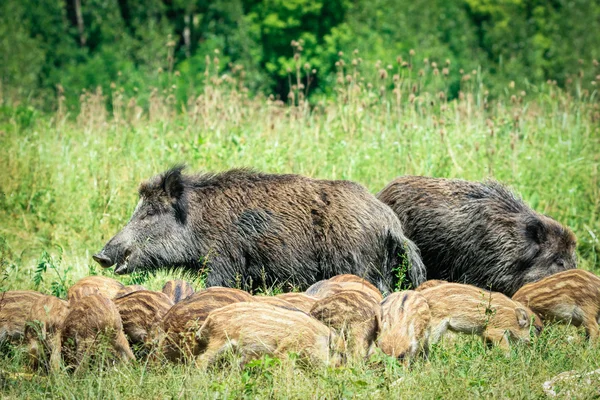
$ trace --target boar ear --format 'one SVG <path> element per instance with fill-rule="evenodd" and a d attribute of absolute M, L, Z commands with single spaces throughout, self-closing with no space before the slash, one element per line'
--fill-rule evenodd
<path fill-rule="evenodd" d="M 515 310 L 516 317 L 520 328 L 525 328 L 529 326 L 530 325 L 530 321 L 527 313 L 523 308 L 517 307 Z"/>
<path fill-rule="evenodd" d="M 526 221 L 525 233 L 527 238 L 538 244 L 540 244 L 545 241 L 547 235 L 546 228 L 543 222 L 538 218 L 534 217 Z"/>
<path fill-rule="evenodd" d="M 180 165 L 170 169 L 164 174 L 162 182 L 162 188 L 168 197 L 172 199 L 179 199 L 182 195 L 184 190 L 184 186 L 182 176 L 182 171 L 184 168 L 184 166 Z"/>

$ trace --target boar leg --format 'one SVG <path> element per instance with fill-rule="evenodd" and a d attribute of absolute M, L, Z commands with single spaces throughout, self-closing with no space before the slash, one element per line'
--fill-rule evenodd
<path fill-rule="evenodd" d="M 119 331 L 116 336 L 114 345 L 115 349 L 123 361 L 135 360 L 135 357 L 130 347 L 126 337 L 123 331 Z"/>
<path fill-rule="evenodd" d="M 483 334 L 484 340 L 492 343 L 498 346 L 502 349 L 506 351 L 510 351 L 510 344 L 505 330 L 497 328 L 487 328 Z"/>
<path fill-rule="evenodd" d="M 438 343 L 443 335 L 445 334 L 449 327 L 449 320 L 432 320 L 430 324 L 431 328 L 430 341 L 433 344 Z"/>
<path fill-rule="evenodd" d="M 55 332 L 49 342 L 50 350 L 50 357 L 49 364 L 50 370 L 55 372 L 60 369 L 61 349 L 61 336 L 60 332 Z"/>
<path fill-rule="evenodd" d="M 40 348 L 38 340 L 35 339 L 31 339 L 28 346 L 29 350 L 30 351 L 28 351 L 32 369 L 36 370 L 40 368 Z"/>
<path fill-rule="evenodd" d="M 586 312 L 583 320 L 583 324 L 585 328 L 588 337 L 590 341 L 597 341 L 600 331 L 598 323 L 595 312 Z"/>
<path fill-rule="evenodd" d="M 224 353 L 230 350 L 233 346 L 231 341 L 216 341 L 214 339 L 204 353 L 197 358 L 195 363 L 198 368 L 203 370 L 209 367 Z"/>

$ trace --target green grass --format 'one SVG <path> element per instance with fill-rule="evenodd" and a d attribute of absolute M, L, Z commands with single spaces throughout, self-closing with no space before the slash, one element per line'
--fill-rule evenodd
<path fill-rule="evenodd" d="M 270 99 L 248 99 L 229 82 L 216 83 L 192 104 L 175 107 L 164 94 L 157 95 L 140 118 L 133 99 L 123 99 L 111 117 L 105 113 L 102 99 L 93 93 L 84 98 L 80 114 L 68 116 L 62 108 L 51 116 L 23 106 L 5 106 L 0 109 L 0 290 L 31 289 L 62 295 L 71 283 L 91 273 L 113 274 L 96 267 L 90 257 L 127 222 L 136 204 L 137 187 L 141 181 L 177 163 L 186 161 L 191 171 L 222 170 L 238 166 L 248 166 L 272 173 L 297 173 L 319 178 L 356 180 L 375 193 L 399 174 L 417 174 L 478 180 L 492 177 L 510 185 L 534 208 L 571 227 L 577 235 L 580 267 L 600 272 L 600 181 L 600 121 L 596 93 L 568 94 L 553 86 L 507 89 L 505 98 L 485 100 L 485 88 L 472 80 L 464 83 L 462 98 L 449 102 L 419 90 L 419 81 L 403 76 L 395 93 L 390 79 L 383 91 L 350 85 L 339 86 L 336 98 L 308 107 L 306 103 L 291 107 Z M 0 364 L 0 389 L 4 398 L 52 397 L 67 398 L 194 398 L 202 397 L 435 398 L 489 397 L 542 398 L 541 383 L 560 372 L 572 369 L 584 372 L 598 368 L 600 348 L 589 345 L 573 328 L 551 327 L 531 347 L 517 346 L 508 358 L 498 349 L 486 349 L 477 338 L 466 338 L 434 348 L 429 360 L 418 360 L 408 369 L 389 361 L 335 369 L 306 369 L 271 360 L 256 363 L 241 370 L 233 365 L 203 373 L 190 366 L 136 364 L 85 371 L 72 377 L 64 372 L 48 376 L 29 376 L 22 348 L 2 353 Z M 172 274 L 160 271 L 157 275 L 117 277 L 125 283 L 140 283 L 157 290 Z M 413 84 L 417 86 L 415 99 L 411 98 Z M 531 94 L 521 98 L 521 89 Z"/>

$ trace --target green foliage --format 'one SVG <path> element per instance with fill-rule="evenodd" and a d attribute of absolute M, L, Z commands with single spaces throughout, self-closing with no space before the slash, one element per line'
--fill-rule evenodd
<path fill-rule="evenodd" d="M 58 257 L 55 261 L 54 257 L 44 250 L 41 255 L 34 272 L 32 282 L 35 289 L 38 290 L 41 284 L 44 280 L 44 276 L 47 272 L 49 268 L 57 274 L 57 279 L 50 282 L 50 289 L 52 294 L 60 298 L 66 298 L 69 285 L 67 276 L 71 268 L 67 268 L 63 271 L 60 270 L 60 265 L 62 261 L 62 255 L 63 251 L 62 248 L 58 247 Z"/>

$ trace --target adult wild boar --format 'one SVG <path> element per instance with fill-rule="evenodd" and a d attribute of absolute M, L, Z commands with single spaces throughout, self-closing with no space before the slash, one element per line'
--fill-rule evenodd
<path fill-rule="evenodd" d="M 389 207 L 380 202 L 363 187 L 353 182 L 318 180 L 296 175 L 271 175 L 244 169 L 236 169 L 216 174 L 184 175 L 180 165 L 143 183 L 139 189 L 140 200 L 129 222 L 94 258 L 105 268 L 116 264 L 115 273 L 124 274 L 137 270 L 167 267 L 181 267 L 207 273 L 207 286 L 240 286 L 248 288 L 286 284 L 304 288 L 317 281 L 337 274 L 350 273 L 363 277 L 374 283 L 384 292 L 391 292 L 396 282 L 393 270 L 405 260 L 410 264 L 408 275 L 414 285 L 423 282 L 425 271 L 416 246 L 404 236 L 400 222 Z"/>
<path fill-rule="evenodd" d="M 465 181 L 412 176 L 399 177 L 386 186 L 378 195 L 379 199 L 390 206 L 397 214 L 407 235 L 419 247 L 427 272 L 427 279 L 440 279 L 452 282 L 468 283 L 512 296 L 521 286 L 558 272 L 576 267 L 575 248 L 577 239 L 570 230 L 549 217 L 535 212 L 520 199 L 499 183 L 492 181 L 482 183 Z"/>

